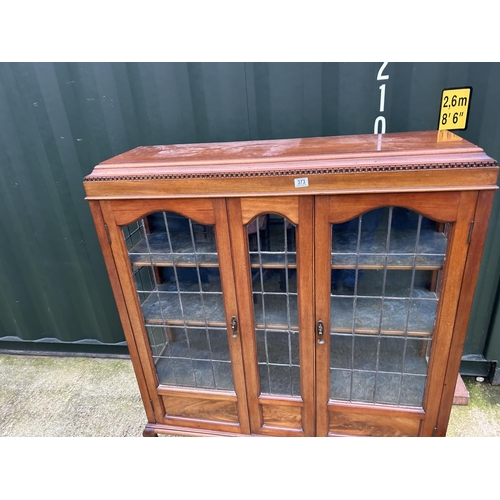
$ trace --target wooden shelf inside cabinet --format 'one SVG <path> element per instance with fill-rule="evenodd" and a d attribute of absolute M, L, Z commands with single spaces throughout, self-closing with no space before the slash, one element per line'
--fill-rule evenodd
<path fill-rule="evenodd" d="M 170 251 L 170 242 L 166 233 L 149 233 L 128 251 L 131 264 L 135 266 L 148 266 L 152 265 L 162 267 L 170 267 L 174 265 L 181 267 L 218 267 L 218 257 L 216 251 L 214 242 L 196 242 L 196 252 L 189 235 L 184 232 L 180 232 L 169 237 L 175 241 L 175 251 Z"/>
<path fill-rule="evenodd" d="M 177 287 L 167 284 L 158 286 L 144 301 L 141 306 L 146 324 L 169 325 L 184 325 L 206 327 L 226 327 L 222 293 L 219 286 L 218 290 L 207 293 L 201 292 L 194 287 L 190 293 L 185 287 L 182 292 L 177 291 Z M 206 318 L 211 318 L 208 322 Z"/>
<path fill-rule="evenodd" d="M 331 324 L 330 328 L 332 332 L 347 333 L 353 332 L 359 334 L 404 336 L 413 337 L 431 337 L 433 332 L 438 300 L 435 293 L 424 290 L 415 289 L 413 298 L 393 297 L 374 298 L 369 296 L 356 296 L 356 298 L 349 296 L 331 296 Z"/>
<path fill-rule="evenodd" d="M 347 296 L 333 296 L 331 308 L 331 332 L 351 332 L 359 334 L 382 335 L 396 335 L 414 337 L 428 337 L 432 335 L 437 305 L 437 294 L 416 289 L 410 306 L 410 299 L 398 297 L 390 298 L 357 297 L 357 311 L 353 317 L 354 298 Z M 159 285 L 157 290 L 152 291 L 141 307 L 146 324 L 153 325 L 203 327 L 222 327 L 226 326 L 222 296 L 218 293 L 178 293 L 174 291 L 166 293 L 168 286 Z M 298 331 L 297 302 L 297 294 L 275 294 L 262 295 L 258 293 L 255 299 L 255 327 L 259 329 L 285 331 Z M 206 321 L 207 316 L 212 319 Z M 265 322 L 263 311 L 265 309 Z"/>
<path fill-rule="evenodd" d="M 287 254 L 283 253 L 275 253 L 263 251 L 261 252 L 250 252 L 250 266 L 254 269 L 262 267 L 264 269 L 283 269 L 287 268 L 292 269 L 297 269 L 296 258 L 296 252 L 287 252 Z"/>
<path fill-rule="evenodd" d="M 212 435 L 334 436 L 339 435 L 412 436 L 445 435 L 483 247 L 498 174 L 498 164 L 479 147 L 446 130 L 408 133 L 139 147 L 98 164 L 84 182 L 147 416 L 145 434 Z"/>
<path fill-rule="evenodd" d="M 353 252 L 353 245 L 349 244 L 348 237 L 336 240 L 332 254 L 332 269 L 352 269 L 356 267 L 356 261 L 359 269 L 383 269 L 386 264 L 388 269 L 410 270 L 415 266 L 419 270 L 438 270 L 442 268 L 445 256 L 446 240 L 444 234 L 431 231 L 422 231 L 419 245 L 417 252 L 409 250 L 414 234 L 396 234 L 393 238 L 393 245 L 388 253 L 384 252 L 383 243 L 373 244 L 368 251 Z M 146 238 L 141 239 L 129 252 L 131 264 L 135 266 L 149 266 L 149 265 L 170 267 L 174 265 L 181 267 L 218 267 L 218 258 L 213 245 L 208 243 L 198 243 L 195 253 L 188 235 L 183 234 L 176 241 L 176 252 L 170 252 L 168 238 L 165 233 L 148 233 Z M 259 252 L 250 252 L 250 264 L 252 268 L 277 269 L 283 269 L 287 266 L 291 269 L 296 269 L 296 252 L 275 252 L 266 250 Z"/>
<path fill-rule="evenodd" d="M 352 233 L 335 234 L 332 253 L 332 269 L 353 269 L 357 266 L 361 269 L 383 269 L 386 265 L 388 269 L 403 270 L 411 270 L 414 266 L 418 270 L 438 270 L 442 268 L 445 256 L 447 240 L 443 233 L 427 230 L 421 230 L 419 237 L 418 247 L 416 248 L 415 231 L 395 231 L 391 236 L 389 251 L 386 251 L 386 241 L 380 238 L 371 242 L 362 244 L 358 252 L 356 252 L 357 244 L 357 235 Z"/>

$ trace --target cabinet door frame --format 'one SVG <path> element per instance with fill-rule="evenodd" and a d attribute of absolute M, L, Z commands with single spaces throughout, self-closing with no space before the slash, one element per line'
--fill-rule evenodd
<path fill-rule="evenodd" d="M 148 420 L 152 424 L 174 428 L 192 428 L 193 432 L 214 431 L 231 434 L 249 434 L 250 430 L 240 334 L 232 337 L 231 330 L 231 317 L 239 317 L 230 251 L 229 232 L 225 199 L 173 199 L 117 200 L 102 201 L 101 205 L 104 223 L 109 236 L 113 258 L 124 299 L 123 305 L 118 304 L 120 315 L 128 319 L 133 334 L 128 336 L 127 343 L 133 336 L 133 341 L 137 347 L 137 357 L 132 357 L 135 369 L 141 369 L 149 393 L 150 401 L 154 414 L 154 421 L 148 413 Z M 226 391 L 172 387 L 159 384 L 136 290 L 122 228 L 154 212 L 175 212 L 201 224 L 214 225 L 221 282 L 223 292 L 225 316 L 234 386 L 235 391 Z M 168 415 L 164 404 L 171 400 L 176 406 L 188 408 L 205 407 L 205 413 L 209 413 L 211 407 L 236 404 L 237 422 L 229 422 L 222 419 L 207 420 L 202 418 Z M 149 403 L 145 402 L 146 409 Z"/>
<path fill-rule="evenodd" d="M 257 197 L 231 198 L 227 200 L 235 278 L 239 307 L 241 313 L 241 329 L 249 410 L 252 433 L 267 435 L 294 436 L 315 436 L 314 397 L 314 323 L 313 312 L 314 308 L 313 235 L 313 196 L 276 196 L 274 197 Z M 266 214 L 278 214 L 296 225 L 297 274 L 298 298 L 299 342 L 301 398 L 276 395 L 261 394 L 257 358 L 257 349 L 248 243 L 246 229 L 246 225 L 258 216 Z M 285 426 L 287 419 L 296 423 L 295 428 Z"/>
<path fill-rule="evenodd" d="M 348 221 L 369 211 L 388 206 L 405 207 L 431 219 L 452 224 L 448 241 L 441 293 L 437 312 L 424 397 L 422 408 L 402 407 L 372 404 L 333 402 L 329 401 L 329 379 L 330 335 L 325 335 L 324 344 L 316 344 L 316 399 L 317 435 L 322 436 L 336 434 L 330 431 L 329 419 L 332 414 L 347 430 L 350 426 L 366 426 L 368 434 L 379 426 L 381 433 L 430 436 L 436 433 L 437 418 L 441 402 L 442 387 L 449 355 L 468 247 L 468 238 L 470 223 L 473 219 L 477 196 L 475 191 L 436 193 L 403 193 L 338 195 L 332 194 L 317 196 L 315 201 L 316 299 L 316 321 L 323 321 L 326 332 L 330 332 L 330 271 L 331 225 Z"/>

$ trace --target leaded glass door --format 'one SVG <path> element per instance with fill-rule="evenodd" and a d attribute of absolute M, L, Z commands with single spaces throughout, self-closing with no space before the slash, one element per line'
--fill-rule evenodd
<path fill-rule="evenodd" d="M 231 433 L 248 433 L 249 429 L 237 306 L 230 250 L 226 206 L 223 200 L 192 200 L 188 201 L 163 201 L 128 203 L 126 212 L 119 212 L 119 202 L 115 202 L 115 217 L 123 236 L 120 241 L 125 257 L 126 272 L 121 273 L 132 289 L 127 306 L 137 312 L 130 317 L 143 319 L 133 326 L 136 330 L 136 338 L 143 342 L 141 364 L 148 369 L 157 421 L 167 425 L 214 429 Z"/>
<path fill-rule="evenodd" d="M 461 206 L 467 207 L 457 193 L 441 193 L 439 198 L 432 194 L 401 194 L 316 197 L 316 280 L 317 300 L 316 313 L 317 329 L 316 350 L 317 382 L 317 435 L 353 434 L 389 436 L 426 434 L 432 426 L 426 419 L 436 419 L 442 388 L 430 377 L 440 377 L 439 370 L 446 366 L 453 319 L 456 313 L 458 294 L 451 284 L 462 277 L 465 259 L 451 250 L 451 242 L 457 233 L 456 220 Z M 463 226 L 458 229 L 462 239 L 466 234 Z"/>
<path fill-rule="evenodd" d="M 266 198 L 248 198 L 228 200 L 233 254 L 239 309 L 247 311 L 241 318 L 241 331 L 244 353 L 246 382 L 252 432 L 277 435 L 314 435 L 314 367 L 313 268 L 313 197 L 270 197 Z"/>

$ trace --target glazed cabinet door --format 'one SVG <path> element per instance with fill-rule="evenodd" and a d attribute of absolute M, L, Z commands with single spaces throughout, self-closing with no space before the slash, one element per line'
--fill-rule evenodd
<path fill-rule="evenodd" d="M 315 201 L 316 297 L 316 410 L 318 435 L 431 436 L 435 431 L 467 252 L 469 230 L 475 207 L 476 196 L 474 192 L 448 192 L 443 193 L 317 196 Z"/>
<path fill-rule="evenodd" d="M 313 197 L 308 197 L 284 197 L 236 198 L 227 200 L 235 278 L 240 315 L 240 330 L 242 339 L 250 420 L 252 433 L 288 436 L 313 436 L 315 431 L 314 412 L 314 348 Z"/>
<path fill-rule="evenodd" d="M 150 427 L 153 432 L 155 423 L 176 430 L 190 428 L 196 433 L 210 432 L 248 434 L 250 430 L 244 376 L 238 311 L 232 266 L 226 205 L 225 200 L 182 200 L 115 200 L 101 203 L 104 221 L 107 225 L 114 259 L 123 293 L 127 317 L 133 334 L 127 338 L 128 344 L 134 343 L 137 353 L 134 367 L 140 366 L 155 415 Z"/>

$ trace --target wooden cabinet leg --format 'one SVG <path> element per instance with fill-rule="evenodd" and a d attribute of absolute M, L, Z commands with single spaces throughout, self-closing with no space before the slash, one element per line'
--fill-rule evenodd
<path fill-rule="evenodd" d="M 158 435 L 154 430 L 150 429 L 148 425 L 146 425 L 143 431 L 143 437 L 158 437 Z"/>

